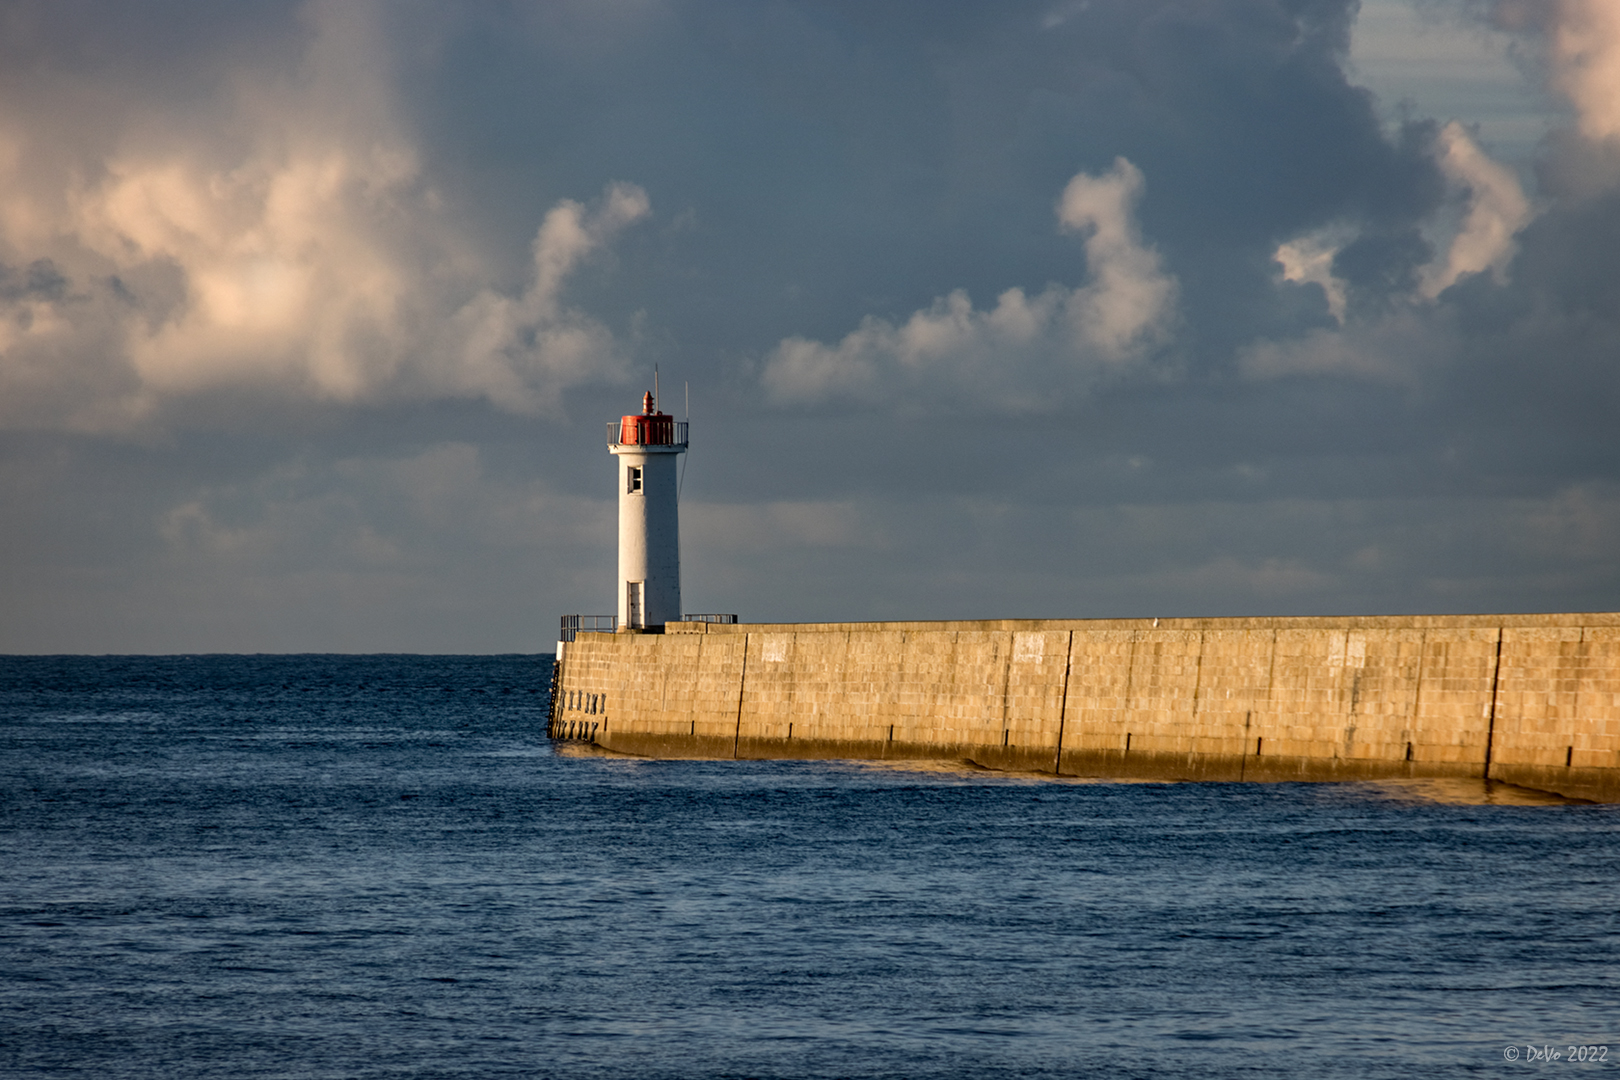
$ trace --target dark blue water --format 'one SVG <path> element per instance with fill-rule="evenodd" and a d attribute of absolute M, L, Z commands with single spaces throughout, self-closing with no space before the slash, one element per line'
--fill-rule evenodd
<path fill-rule="evenodd" d="M 837 763 L 655 762 L 554 750 L 543 736 L 549 658 L 312 657 L 0 658 L 0 1075 L 119 1077 L 770 1077 L 1371 1076 L 1620 1074 L 1620 807 L 1514 804 L 1513 792 L 1392 786 L 1083 784 Z M 1613 1046 L 1602 1063 L 1525 1062 L 1527 1044 L 1564 1054 L 1577 1042 Z"/>

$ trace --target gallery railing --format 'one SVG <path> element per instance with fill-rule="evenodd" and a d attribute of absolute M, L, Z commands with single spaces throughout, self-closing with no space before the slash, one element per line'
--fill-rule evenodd
<path fill-rule="evenodd" d="M 562 616 L 559 640 L 565 642 L 573 642 L 579 632 L 599 632 L 614 633 L 617 628 L 616 615 L 588 615 L 575 614 Z"/>
<path fill-rule="evenodd" d="M 609 446 L 629 446 L 636 445 L 686 447 L 688 442 L 689 421 L 674 421 L 666 417 L 629 416 L 620 421 L 609 421 L 606 426 L 607 442 Z"/>

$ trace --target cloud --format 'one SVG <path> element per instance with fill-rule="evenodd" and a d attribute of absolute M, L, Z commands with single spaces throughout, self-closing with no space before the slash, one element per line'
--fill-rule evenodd
<path fill-rule="evenodd" d="M 1342 576 L 1327 569 L 1313 568 L 1301 558 L 1266 558 L 1243 560 L 1224 554 L 1197 566 L 1171 567 L 1158 570 L 1152 575 L 1151 587 L 1169 592 L 1191 595 L 1240 595 L 1264 602 L 1326 594 L 1343 589 L 1345 583 Z"/>
<path fill-rule="evenodd" d="M 220 384 L 261 381 L 294 383 L 316 397 L 352 401 L 389 376 L 404 347 L 401 316 L 416 284 L 371 225 L 388 215 L 390 201 L 408 202 L 418 166 L 405 148 L 381 144 L 362 150 L 304 141 L 221 171 L 188 157 L 132 154 L 107 162 L 108 180 L 78 196 L 66 229 L 121 276 L 164 268 L 176 273 L 182 293 L 172 312 L 147 311 L 156 318 L 127 321 L 126 354 L 143 388 L 155 393 L 182 393 Z"/>
<path fill-rule="evenodd" d="M 159 531 L 172 557 L 181 563 L 208 564 L 234 573 L 263 573 L 278 566 L 305 566 L 368 573 L 443 568 L 446 542 L 473 523 L 481 548 L 528 551 L 544 538 L 574 544 L 599 543 L 613 528 L 610 502 L 559 494 L 537 478 L 514 479 L 491 474 L 478 447 L 464 442 L 439 443 L 405 456 L 366 455 L 323 462 L 295 457 L 245 481 L 202 486 L 161 513 Z"/>
<path fill-rule="evenodd" d="M 1089 281 L 1078 289 L 1052 284 L 1033 296 L 1016 287 L 1003 291 L 992 309 L 976 309 L 964 289 L 954 291 L 898 324 L 872 315 L 834 346 L 796 336 L 782 341 L 766 361 L 761 379 L 769 397 L 780 404 L 805 404 L 837 399 L 876 402 L 911 393 L 984 403 L 1010 411 L 1036 410 L 1103 378 L 1141 366 L 1168 339 L 1176 314 L 1177 281 L 1162 270 L 1158 254 L 1141 241 L 1132 213 L 1145 185 L 1140 170 L 1122 157 L 1102 176 L 1076 175 L 1064 190 L 1056 211 L 1062 229 L 1083 235 Z"/>
<path fill-rule="evenodd" d="M 555 411 L 564 389 L 623 377 L 624 352 L 610 329 L 562 300 L 567 277 L 625 226 L 649 213 L 646 194 L 630 184 L 611 184 L 594 209 L 566 199 L 548 213 L 533 243 L 532 278 L 516 297 L 496 290 L 484 258 L 455 226 L 424 168 L 422 154 L 397 117 L 387 53 L 365 4 L 315 3 L 303 9 L 309 39 L 296 72 L 235 74 L 215 100 L 184 113 L 134 101 L 104 119 L 87 115 L 113 92 L 108 88 L 77 105 L 12 109 L 0 126 L 0 281 L 55 275 L 56 291 L 0 289 L 0 426 L 116 431 L 160 421 L 176 402 L 218 391 L 337 403 L 446 397 L 479 398 L 518 412 Z"/>
<path fill-rule="evenodd" d="M 1465 275 L 1489 270 L 1501 282 L 1516 249 L 1513 237 L 1532 219 L 1530 205 L 1512 171 L 1489 158 L 1460 124 L 1451 121 L 1441 130 L 1437 144 L 1437 162 L 1446 179 L 1469 193 L 1466 213 L 1444 256 L 1422 270 L 1419 291 L 1424 298 L 1433 299 Z"/>
<path fill-rule="evenodd" d="M 1354 237 L 1355 229 L 1341 222 L 1324 226 L 1279 245 L 1273 256 L 1284 281 L 1319 285 L 1338 328 L 1315 328 L 1291 340 L 1260 340 L 1238 349 L 1238 366 L 1247 377 L 1265 379 L 1296 375 L 1334 375 L 1413 385 L 1421 373 L 1443 365 L 1458 352 L 1458 331 L 1451 313 L 1433 307 L 1443 293 L 1468 275 L 1489 272 L 1495 284 L 1507 284 L 1507 269 L 1518 249 L 1515 237 L 1533 220 L 1531 206 L 1512 171 L 1489 158 L 1461 125 L 1451 121 L 1441 129 L 1435 144 L 1435 159 L 1443 175 L 1464 196 L 1463 209 L 1441 254 L 1416 270 L 1411 289 L 1383 294 L 1366 311 L 1351 315 L 1349 284 L 1335 272 L 1336 259 Z"/>
<path fill-rule="evenodd" d="M 1135 357 L 1164 338 L 1176 293 L 1176 281 L 1161 272 L 1157 253 L 1142 245 L 1131 213 L 1144 188 L 1142 173 L 1125 158 L 1117 158 L 1111 171 L 1098 178 L 1079 173 L 1069 183 L 1060 201 L 1059 218 L 1066 230 L 1086 234 L 1085 249 L 1092 283 L 1071 295 L 1076 340 L 1088 342 L 1106 361 L 1117 362 Z"/>
<path fill-rule="evenodd" d="M 1347 283 L 1333 274 L 1333 260 L 1348 238 L 1342 227 L 1328 226 L 1280 244 L 1273 257 L 1282 266 L 1282 280 L 1302 284 L 1314 284 L 1322 289 L 1330 313 L 1337 322 L 1344 323 L 1347 304 Z"/>
<path fill-rule="evenodd" d="M 882 545 L 886 539 L 881 528 L 863 517 L 864 508 L 850 500 L 780 500 L 755 504 L 715 503 L 688 503 L 682 507 L 685 537 L 691 546 L 712 552 L 729 554 L 761 550 L 779 551 L 803 548 L 868 548 Z"/>
<path fill-rule="evenodd" d="M 1414 385 L 1424 373 L 1442 366 L 1455 357 L 1458 347 L 1455 331 L 1448 320 L 1436 318 L 1426 312 L 1409 309 L 1370 319 L 1354 320 L 1342 328 L 1318 328 L 1301 337 L 1281 341 L 1263 340 L 1246 345 L 1238 351 L 1239 370 L 1253 380 L 1305 375 L 1348 377 L 1393 384 Z"/>
<path fill-rule="evenodd" d="M 1602 35 L 1554 60 L 1554 28 L 1600 24 L 1604 8 L 1542 0 L 1513 45 L 1584 106 L 1509 84 L 1525 67 L 1458 72 L 1463 51 L 1427 45 L 1468 34 L 1447 16 L 1424 41 L 1388 36 L 1425 90 L 1404 111 L 1346 77 L 1352 28 L 1397 0 L 1021 0 L 1010 5 L 654 3 L 650 5 L 380 3 L 120 4 L 104 0 L 13 0 L 0 17 L 0 539 L 5 642 L 19 650 L 550 648 L 555 614 L 612 607 L 614 477 L 595 422 L 635 407 L 616 383 L 634 361 L 691 383 L 701 429 L 682 504 L 685 592 L 694 607 L 778 619 L 1525 609 L 1612 605 L 1619 593 L 1613 412 L 1620 399 L 1620 141 L 1600 133 Z M 1029 415 L 1061 410 L 1061 446 L 1031 454 Z M 1489 160 L 1517 164 L 1532 221 Z M 1488 12 L 1497 0 L 1416 0 L 1423 8 Z M 530 422 L 564 410 L 580 423 Z"/>
<path fill-rule="evenodd" d="M 532 244 L 534 276 L 524 294 L 514 297 L 486 288 L 456 313 L 452 322 L 455 366 L 437 370 L 437 384 L 447 392 L 484 397 L 499 405 L 523 412 L 557 409 L 563 388 L 593 381 L 619 381 L 625 373 L 625 361 L 611 330 L 585 313 L 562 304 L 560 294 L 566 279 L 589 254 L 605 246 L 619 230 L 651 213 L 647 194 L 632 184 L 611 184 L 595 209 L 566 199 L 548 213 Z"/>
<path fill-rule="evenodd" d="M 528 649 L 550 648 L 555 611 L 538 618 L 533 605 L 554 572 L 568 575 L 571 592 L 589 594 L 593 579 L 608 580 L 612 565 L 601 566 L 600 552 L 613 536 L 613 502 L 559 492 L 546 477 L 514 474 L 491 464 L 476 445 L 452 440 L 402 455 L 370 453 L 327 460 L 306 453 L 238 478 L 196 484 L 154 513 L 158 548 L 144 559 L 145 571 L 124 602 L 167 613 L 149 618 L 167 648 L 245 648 L 267 640 L 273 648 L 376 649 L 426 651 L 466 648 L 468 639 L 487 649 L 519 642 Z M 18 589 L 21 601 L 35 608 L 50 604 L 49 591 L 30 585 Z M 562 597 L 579 611 L 579 596 Z"/>
<path fill-rule="evenodd" d="M 1620 6 L 1609 0 L 1553 0 L 1544 14 L 1551 19 L 1549 46 L 1555 66 L 1554 83 L 1576 107 L 1580 132 L 1591 140 L 1620 138 Z"/>
<path fill-rule="evenodd" d="M 1548 86 L 1569 101 L 1574 110 L 1574 137 L 1586 145 L 1580 153 L 1555 138 L 1551 150 L 1562 187 L 1590 192 L 1612 185 L 1620 169 L 1615 151 L 1620 150 L 1620 7 L 1609 0 L 1495 0 L 1479 10 L 1487 11 L 1495 28 L 1517 35 L 1527 54 L 1538 57 Z"/>

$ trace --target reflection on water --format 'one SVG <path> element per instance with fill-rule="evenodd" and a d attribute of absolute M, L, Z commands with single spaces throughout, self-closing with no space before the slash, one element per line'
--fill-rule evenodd
<path fill-rule="evenodd" d="M 1462 778 L 1410 778 L 1345 784 L 1351 793 L 1364 793 L 1369 797 L 1395 802 L 1455 805 L 1549 806 L 1589 804 L 1588 800 L 1570 798 L 1554 793 L 1496 781 Z"/>
<path fill-rule="evenodd" d="M 641 756 L 621 753 L 594 744 L 581 741 L 570 740 L 552 742 L 552 752 L 558 756 L 572 758 L 582 758 L 605 757 L 634 759 Z"/>
<path fill-rule="evenodd" d="M 1373 781 L 1311 782 L 1331 787 L 1338 798 L 1361 798 L 1398 803 L 1464 806 L 1540 806 L 1591 805 L 1590 801 L 1507 783 L 1470 778 L 1395 778 Z M 856 769 L 884 773 L 908 773 L 1066 785 L 1124 785 L 1180 783 L 1187 782 L 1125 777 L 1055 776 L 1050 773 L 991 770 L 969 760 L 852 760 L 838 763 Z M 586 747 L 558 750 L 566 754 L 603 753 L 599 749 Z"/>
<path fill-rule="evenodd" d="M 1161 779 L 1120 778 L 1060 775 L 1044 772 L 992 769 L 970 760 L 853 760 L 845 763 L 853 767 L 891 773 L 912 773 L 948 776 L 970 777 L 976 780 L 996 779 L 1004 781 L 1072 785 L 1163 784 L 1169 782 Z"/>

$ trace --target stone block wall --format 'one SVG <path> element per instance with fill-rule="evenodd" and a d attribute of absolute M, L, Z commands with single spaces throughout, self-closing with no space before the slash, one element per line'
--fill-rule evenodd
<path fill-rule="evenodd" d="M 589 738 L 610 749 L 663 756 L 937 758 L 1082 775 L 1244 780 L 1327 779 L 1392 776 L 1484 776 L 1582 797 L 1620 800 L 1620 613 L 1580 615 L 1400 617 L 1323 619 L 1039 620 L 960 623 L 668 625 L 664 634 L 581 634 L 562 658 L 556 733 Z"/>

